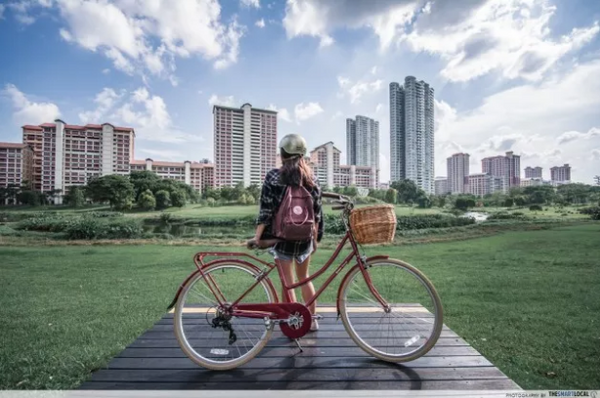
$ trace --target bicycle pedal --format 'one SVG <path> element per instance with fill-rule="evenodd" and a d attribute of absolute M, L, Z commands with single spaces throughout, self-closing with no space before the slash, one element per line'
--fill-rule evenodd
<path fill-rule="evenodd" d="M 323 319 L 323 316 L 319 314 L 313 314 L 312 317 L 312 319 L 320 320 Z"/>

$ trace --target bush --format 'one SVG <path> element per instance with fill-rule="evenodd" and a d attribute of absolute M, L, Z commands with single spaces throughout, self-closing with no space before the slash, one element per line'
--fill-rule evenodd
<path fill-rule="evenodd" d="M 530 211 L 541 211 L 543 210 L 542 206 L 538 204 L 533 204 L 535 205 L 531 205 L 529 208 Z"/>
<path fill-rule="evenodd" d="M 581 214 L 588 215 L 592 215 L 597 213 L 600 212 L 600 206 L 594 206 L 590 207 L 585 207 L 578 209 L 578 212 Z"/>
<path fill-rule="evenodd" d="M 443 228 L 463 226 L 474 224 L 475 220 L 469 217 L 457 217 L 438 214 L 432 214 L 430 215 L 402 216 L 397 218 L 397 230 L 411 230 L 433 228 Z"/>
<path fill-rule="evenodd" d="M 143 230 L 139 222 L 135 219 L 127 218 L 116 220 L 103 220 L 92 218 L 81 218 L 72 223 L 66 230 L 66 235 L 68 239 L 75 240 L 115 239 L 132 239 L 139 238 L 143 235 Z"/>
<path fill-rule="evenodd" d="M 100 238 L 102 230 L 102 225 L 104 224 L 101 220 L 93 218 L 83 218 L 78 220 L 68 227 L 66 231 L 67 238 L 73 240 L 91 240 L 95 239 Z"/>
<path fill-rule="evenodd" d="M 506 213 L 508 212 L 500 212 L 498 213 L 492 214 L 486 219 L 489 220 L 507 220 L 522 219 L 526 219 L 526 218 L 522 212 Z"/>
<path fill-rule="evenodd" d="M 53 217 L 51 216 L 49 217 L 35 217 L 24 220 L 18 223 L 15 229 L 20 230 L 34 231 L 43 232 L 62 232 L 68 228 L 72 224 L 76 218 L 69 218 L 57 216 Z"/>
<path fill-rule="evenodd" d="M 165 212 L 161 213 L 159 218 L 161 223 L 164 224 L 169 224 L 173 219 L 173 217 L 171 213 L 163 213 Z"/>
<path fill-rule="evenodd" d="M 186 197 L 184 192 L 180 190 L 175 190 L 170 194 L 171 202 L 172 206 L 178 207 L 182 207 L 185 206 L 186 202 Z"/>
<path fill-rule="evenodd" d="M 171 201 L 169 192 L 165 190 L 161 190 L 157 192 L 156 192 L 155 196 L 156 202 L 156 208 L 161 210 L 167 208 L 171 206 Z"/>

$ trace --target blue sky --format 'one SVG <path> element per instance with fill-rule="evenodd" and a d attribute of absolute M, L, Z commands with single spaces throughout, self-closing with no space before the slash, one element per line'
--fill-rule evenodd
<path fill-rule="evenodd" d="M 181 160 L 213 159 L 212 103 L 238 106 L 248 101 L 256 107 L 279 109 L 279 137 L 292 132 L 304 134 L 311 148 L 330 140 L 345 152 L 345 118 L 359 114 L 372 117 L 380 122 L 382 180 L 389 178 L 389 125 L 388 84 L 411 74 L 430 83 L 436 90 L 436 175 L 446 175 L 445 158 L 458 150 L 471 153 L 471 172 L 480 172 L 480 158 L 512 150 L 522 155 L 522 166 L 543 166 L 546 179 L 552 166 L 571 163 L 574 180 L 589 183 L 600 170 L 600 2 L 593 0 L 379 0 L 375 2 L 347 0 L 192 0 L 188 1 L 100 0 L 0 0 L 0 113 L 2 141 L 21 141 L 20 126 L 51 121 L 57 116 L 72 124 L 109 122 L 136 128 L 136 159 Z"/>

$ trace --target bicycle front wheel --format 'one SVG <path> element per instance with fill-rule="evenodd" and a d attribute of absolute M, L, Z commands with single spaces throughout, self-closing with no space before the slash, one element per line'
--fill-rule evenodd
<path fill-rule="evenodd" d="M 196 364 L 212 370 L 229 370 L 239 367 L 254 358 L 268 342 L 273 330 L 273 325 L 267 326 L 263 318 L 254 318 L 229 316 L 220 311 L 220 304 L 216 297 L 216 293 L 230 304 L 240 298 L 258 280 L 258 273 L 254 268 L 242 263 L 229 264 L 216 264 L 203 269 L 204 275 L 198 274 L 183 287 L 174 311 L 174 325 L 176 337 L 184 353 Z M 277 295 L 265 277 L 239 303 L 273 303 Z"/>
<path fill-rule="evenodd" d="M 340 291 L 340 314 L 346 330 L 357 345 L 372 356 L 388 362 L 407 362 L 421 357 L 433 347 L 440 336 L 443 324 L 443 310 L 439 296 L 431 282 L 416 268 L 402 261 L 392 259 L 369 261 L 366 270 L 374 288 L 390 307 L 385 309 L 371 292 L 360 267 L 353 268 L 346 277 Z"/>

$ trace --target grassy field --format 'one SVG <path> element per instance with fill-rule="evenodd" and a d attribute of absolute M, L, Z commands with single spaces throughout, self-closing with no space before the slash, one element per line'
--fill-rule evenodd
<path fill-rule="evenodd" d="M 466 241 L 368 249 L 369 254 L 385 251 L 394 257 L 405 259 L 424 271 L 437 287 L 445 307 L 446 323 L 521 386 L 526 389 L 590 389 L 600 387 L 600 320 L 599 223 L 539 231 L 515 232 Z M 92 370 L 102 366 L 162 316 L 178 285 L 193 268 L 192 254 L 209 247 L 152 245 L 134 246 L 112 246 L 36 247 L 0 247 L 0 313 L 3 323 L 0 334 L 0 389 L 73 388 L 86 378 Z M 328 248 L 317 253 L 315 264 L 321 264 L 330 253 Z M 335 288 L 325 293 L 322 302 L 334 300 Z"/>

